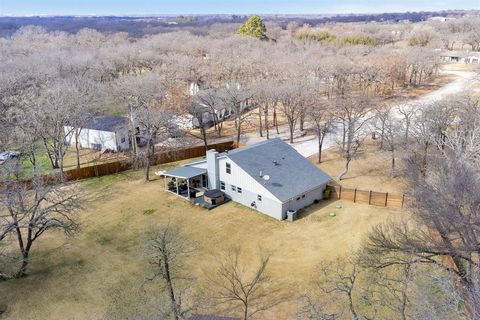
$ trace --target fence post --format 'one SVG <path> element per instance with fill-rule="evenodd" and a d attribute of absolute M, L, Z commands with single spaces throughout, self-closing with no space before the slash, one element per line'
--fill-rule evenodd
<path fill-rule="evenodd" d="M 402 197 L 401 208 L 405 207 L 404 206 L 404 204 L 405 194 L 402 194 Z"/>
<path fill-rule="evenodd" d="M 356 200 L 356 194 L 357 190 L 355 187 L 354 192 L 354 196 L 353 201 L 355 204 Z"/>
<path fill-rule="evenodd" d="M 369 198 L 368 203 L 370 206 L 371 202 L 371 198 L 372 192 L 370 189 L 369 194 Z"/>
<path fill-rule="evenodd" d="M 388 191 L 385 196 L 385 207 L 387 207 L 388 199 Z"/>
<path fill-rule="evenodd" d="M 341 200 L 342 188 L 340 185 L 339 188 L 338 200 Z"/>

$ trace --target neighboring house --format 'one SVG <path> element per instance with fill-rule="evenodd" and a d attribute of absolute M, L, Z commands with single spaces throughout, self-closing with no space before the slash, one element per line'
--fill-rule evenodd
<path fill-rule="evenodd" d="M 66 144 L 75 145 L 76 141 L 75 133 L 78 133 L 78 142 L 80 147 L 105 151 L 107 150 L 116 152 L 121 151 L 128 150 L 130 146 L 129 135 L 129 121 L 127 117 L 107 115 L 105 116 L 96 116 L 91 118 L 85 125 L 80 128 L 74 128 L 71 126 L 65 126 L 64 128 L 66 136 Z"/>
<path fill-rule="evenodd" d="M 218 119 L 226 119 L 232 115 L 235 112 L 229 108 L 225 107 L 214 111 L 216 114 Z M 192 96 L 198 94 L 201 89 L 200 83 L 195 82 L 191 82 L 189 86 L 189 94 Z M 214 117 L 210 111 L 206 111 L 203 115 L 203 120 L 202 118 L 203 123 L 211 125 L 214 121 Z M 248 110 L 252 106 L 251 101 L 247 99 L 241 103 L 241 111 Z M 197 118 L 192 118 L 192 123 L 193 127 L 197 128 L 199 127 L 199 123 Z"/>
<path fill-rule="evenodd" d="M 452 17 L 432 16 L 434 17 L 430 17 L 426 20 L 428 21 L 432 21 L 445 22 L 455 20 L 457 19 L 453 17 Z"/>
<path fill-rule="evenodd" d="M 452 51 L 443 51 L 440 53 L 440 57 L 441 61 L 446 62 L 460 63 L 473 64 L 480 64 L 480 53 L 478 52 L 474 52 Z"/>
<path fill-rule="evenodd" d="M 287 219 L 287 211 L 301 209 L 323 198 L 323 193 L 327 184 L 331 180 L 329 176 L 301 155 L 293 147 L 278 138 L 220 154 L 214 150 L 209 150 L 205 159 L 165 172 L 160 173 L 165 176 L 165 184 L 168 190 L 191 200 L 197 199 L 199 190 L 218 190 L 224 193 L 225 197 L 280 220 Z M 167 178 L 173 179 L 167 185 Z"/>

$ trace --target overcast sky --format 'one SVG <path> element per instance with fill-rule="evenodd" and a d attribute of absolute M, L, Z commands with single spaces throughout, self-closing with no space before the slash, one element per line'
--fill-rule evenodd
<path fill-rule="evenodd" d="M 224 0 L 0 0 L 0 15 L 67 14 L 87 15 L 92 14 L 102 15 L 149 14 L 204 14 L 208 13 L 243 14 L 257 13 L 262 14 L 275 13 L 284 14 L 293 13 L 307 14 L 336 13 L 371 13 L 417 11 L 435 11 L 453 9 L 480 9 L 480 0 L 472 0 L 468 1 L 460 0 L 404 0 L 400 1 L 386 0 L 359 0 L 355 1 L 349 0 L 334 0 L 330 1 L 318 0 L 238 0 L 234 1 Z"/>

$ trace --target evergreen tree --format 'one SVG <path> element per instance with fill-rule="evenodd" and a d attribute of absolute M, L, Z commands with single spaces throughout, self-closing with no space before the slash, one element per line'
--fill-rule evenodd
<path fill-rule="evenodd" d="M 262 19 L 257 15 L 250 17 L 245 23 L 241 25 L 238 32 L 240 35 L 251 36 L 256 37 L 263 40 L 267 39 L 266 32 L 266 27 Z"/>

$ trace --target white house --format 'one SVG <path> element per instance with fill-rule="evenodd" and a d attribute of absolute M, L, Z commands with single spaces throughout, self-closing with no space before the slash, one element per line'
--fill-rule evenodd
<path fill-rule="evenodd" d="M 75 128 L 71 126 L 65 126 L 64 128 L 66 136 L 66 143 L 72 145 L 76 145 L 76 133 L 78 133 L 78 142 L 80 147 L 105 151 L 106 150 L 118 152 L 121 151 L 128 150 L 130 145 L 129 138 L 129 133 L 128 126 L 129 122 L 127 118 L 119 116 L 106 115 L 108 116 L 98 116 L 92 117 L 88 123 L 80 128 Z"/>
<path fill-rule="evenodd" d="M 444 62 L 462 63 L 469 64 L 480 64 L 480 53 L 478 52 L 473 52 L 453 51 L 442 51 L 440 54 L 440 59 Z"/>
<path fill-rule="evenodd" d="M 189 199 L 195 199 L 199 197 L 199 191 L 214 190 L 221 191 L 225 197 L 280 220 L 286 219 L 288 210 L 299 210 L 323 198 L 323 194 L 330 177 L 301 155 L 287 143 L 277 138 L 246 147 L 223 153 L 219 153 L 214 150 L 209 150 L 205 159 L 162 173 L 165 177 L 165 183 L 168 190 Z M 172 179 L 167 187 L 167 178 Z"/>
<path fill-rule="evenodd" d="M 225 119 L 231 116 L 235 112 L 228 107 L 223 107 L 213 111 L 216 115 L 218 119 Z M 200 83 L 195 82 L 191 82 L 188 91 L 191 96 L 197 95 L 202 89 L 199 84 Z M 211 124 L 215 121 L 213 115 L 210 110 L 203 113 L 202 122 L 206 124 Z M 252 105 L 250 99 L 246 99 L 240 103 L 240 109 L 242 112 L 249 109 Z M 199 123 L 197 118 L 191 118 L 193 127 L 199 128 Z M 226 87 L 228 88 L 229 84 L 227 82 Z M 240 88 L 240 84 L 236 85 Z"/>

